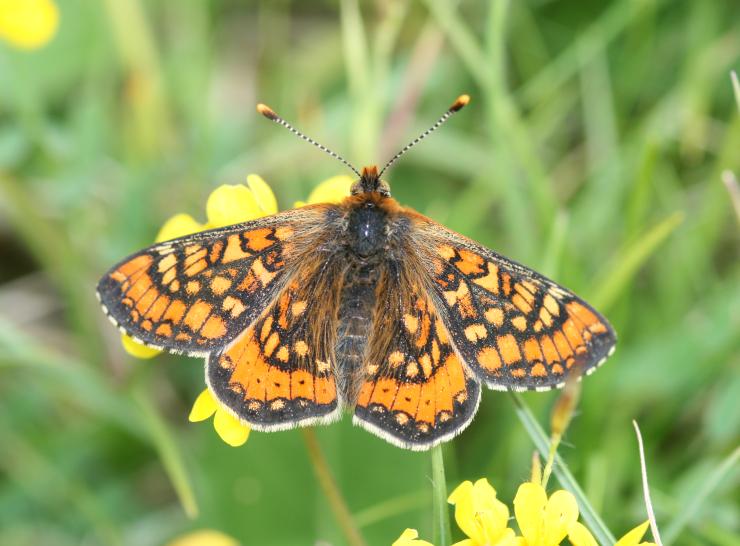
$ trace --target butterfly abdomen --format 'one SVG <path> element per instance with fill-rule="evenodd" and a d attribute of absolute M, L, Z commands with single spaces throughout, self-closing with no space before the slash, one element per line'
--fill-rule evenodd
<path fill-rule="evenodd" d="M 379 273 L 374 264 L 351 263 L 348 267 L 341 296 L 338 318 L 336 353 L 339 387 L 344 399 L 350 404 L 356 399 L 357 389 L 355 378 L 361 378 L 365 375 L 361 370 L 366 358 L 365 354 L 373 323 L 373 315 L 376 298 L 375 294 Z"/>

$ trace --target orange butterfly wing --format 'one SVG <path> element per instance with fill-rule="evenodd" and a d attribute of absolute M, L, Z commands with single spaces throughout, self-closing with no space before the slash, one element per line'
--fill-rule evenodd
<path fill-rule="evenodd" d="M 416 219 L 418 244 L 421 262 L 431 277 L 435 303 L 459 353 L 472 371 L 491 388 L 501 390 L 545 390 L 562 386 L 570 373 L 590 373 L 612 353 L 616 342 L 616 334 L 606 319 L 573 293 L 543 276 L 419 215 Z"/>
<path fill-rule="evenodd" d="M 380 308 L 388 309 L 394 300 L 407 300 L 396 313 L 393 309 L 377 318 L 370 341 L 368 357 L 356 400 L 354 422 L 373 433 L 398 446 L 414 450 L 425 450 L 460 433 L 472 420 L 480 401 L 480 387 L 478 382 L 465 368 L 453 349 L 446 330 L 428 297 L 409 286 L 400 286 L 400 295 L 390 290 Z"/>
<path fill-rule="evenodd" d="M 215 352 L 208 357 L 206 377 L 208 385 L 218 400 L 242 420 L 259 430 L 270 431 L 333 421 L 340 417 L 342 407 L 337 391 L 334 351 L 335 323 L 326 315 L 336 309 L 341 286 L 340 271 L 317 261 L 312 265 L 321 266 L 317 271 L 308 262 L 269 307 L 263 315 L 222 351 Z"/>
<path fill-rule="evenodd" d="M 100 281 L 97 288 L 98 297 L 107 315 L 125 333 L 147 345 L 179 353 L 202 356 L 214 349 L 222 347 L 254 321 L 279 291 L 285 281 L 285 273 L 302 238 L 314 236 L 323 224 L 324 208 L 316 206 L 297 209 L 238 225 L 202 232 L 154 245 L 129 257 L 112 268 Z"/>

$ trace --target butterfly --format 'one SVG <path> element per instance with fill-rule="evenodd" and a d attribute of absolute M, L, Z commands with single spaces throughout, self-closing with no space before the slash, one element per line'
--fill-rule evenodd
<path fill-rule="evenodd" d="M 209 390 L 222 405 L 257 431 L 273 431 L 337 421 L 345 410 L 353 413 L 354 423 L 399 447 L 422 451 L 456 436 L 471 422 L 479 405 L 482 384 L 493 390 L 546 390 L 563 386 L 569 377 L 592 372 L 614 351 L 616 335 L 606 319 L 568 289 L 394 201 L 382 174 L 394 161 L 468 103 L 469 97 L 463 94 L 436 123 L 392 158 L 380 172 L 374 165 L 358 171 L 344 159 L 293 128 L 266 105 L 258 105 L 259 112 L 343 162 L 359 176 L 343 202 L 310 205 L 233 226 L 206 231 L 156 244 L 123 260 L 102 277 L 96 290 L 105 313 L 121 330 L 147 346 L 205 358 L 205 377 Z"/>

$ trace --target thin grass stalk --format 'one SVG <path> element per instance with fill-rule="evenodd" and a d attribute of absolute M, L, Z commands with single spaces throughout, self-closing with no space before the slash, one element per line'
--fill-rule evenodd
<path fill-rule="evenodd" d="M 313 428 L 303 428 L 301 430 L 309 458 L 320 486 L 326 496 L 330 507 L 347 541 L 350 546 L 366 546 L 366 543 L 361 535 L 344 498 L 332 474 L 327 461 L 318 442 Z"/>
<path fill-rule="evenodd" d="M 663 536 L 665 544 L 673 544 L 688 523 L 689 523 L 709 497 L 716 487 L 720 485 L 733 469 L 740 460 L 740 447 L 738 447 L 727 457 L 721 462 L 707 479 L 703 481 L 701 487 L 694 494 L 689 502 L 683 505 L 681 510 L 664 530 Z"/>
<path fill-rule="evenodd" d="M 144 391 L 143 387 L 135 386 L 132 391 L 132 397 L 139 409 L 144 423 L 148 428 L 152 442 L 177 495 L 179 501 L 186 515 L 191 519 L 195 519 L 200 513 L 191 480 L 186 468 L 182 454 L 167 424 L 161 416 L 157 408 L 152 404 L 150 395 Z"/>
<path fill-rule="evenodd" d="M 448 511 L 446 482 L 442 446 L 437 444 L 431 451 L 433 496 L 433 538 L 434 544 L 441 546 L 446 546 L 451 544 L 451 532 Z"/>

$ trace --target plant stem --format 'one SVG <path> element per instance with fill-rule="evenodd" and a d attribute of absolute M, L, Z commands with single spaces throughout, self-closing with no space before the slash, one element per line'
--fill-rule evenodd
<path fill-rule="evenodd" d="M 434 528 L 433 539 L 434 543 L 443 546 L 451 544 L 451 532 L 448 514 L 447 497 L 447 493 L 442 446 L 438 445 L 431 450 L 433 493 L 433 514 Z"/>
<path fill-rule="evenodd" d="M 302 432 L 307 451 L 319 483 L 340 526 L 350 546 L 367 546 L 358 529 L 347 505 L 338 487 L 318 442 L 313 428 L 302 428 Z"/>

